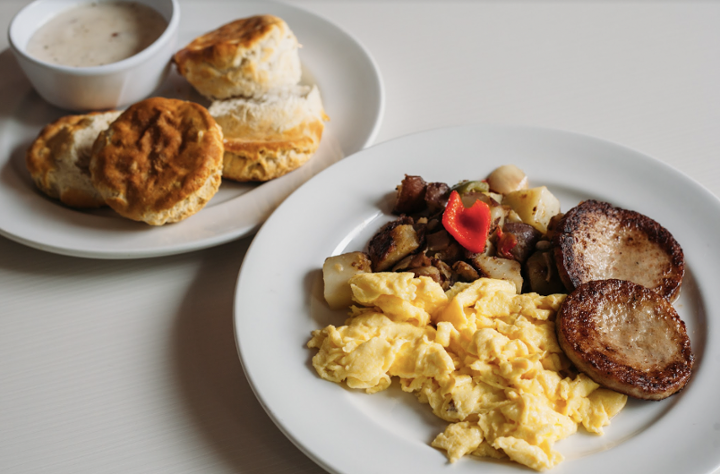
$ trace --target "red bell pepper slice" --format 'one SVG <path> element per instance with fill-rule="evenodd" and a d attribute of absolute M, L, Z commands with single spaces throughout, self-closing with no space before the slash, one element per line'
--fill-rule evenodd
<path fill-rule="evenodd" d="M 515 258 L 511 252 L 511 251 L 518 243 L 517 238 L 514 234 L 510 233 L 504 233 L 500 227 L 498 227 L 496 237 L 497 235 L 497 251 L 498 255 L 504 258 L 509 259 L 513 259 Z"/>
<path fill-rule="evenodd" d="M 469 208 L 465 208 L 458 192 L 452 191 L 442 218 L 442 222 L 444 227 L 456 240 L 459 244 L 471 252 L 479 253 L 484 252 L 489 232 L 491 221 L 491 214 L 489 206 L 484 202 L 478 200 Z"/>

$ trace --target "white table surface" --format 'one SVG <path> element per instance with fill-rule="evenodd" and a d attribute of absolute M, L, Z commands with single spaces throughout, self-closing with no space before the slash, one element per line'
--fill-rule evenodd
<path fill-rule="evenodd" d="M 44 253 L 0 237 L 0 473 L 127 473 L 131 472 L 276 473 L 324 473 L 275 427 L 253 395 L 237 358 L 232 329 L 235 279 L 252 236 L 208 250 L 164 258 L 118 261 L 79 259 Z M 720 2 L 547 2 L 299 1 L 292 2 L 337 23 L 366 46 L 382 71 L 387 97 L 385 116 L 376 143 L 421 130 L 470 123 L 524 124 L 574 131 L 613 141 L 656 157 L 693 178 L 720 196 Z M 27 1 L 0 1 L 0 30 L 6 31 L 11 18 Z M 182 0 L 183 22 L 192 22 L 192 12 L 216 7 L 218 2 Z M 0 37 L 0 53 L 8 47 L 5 34 Z"/>

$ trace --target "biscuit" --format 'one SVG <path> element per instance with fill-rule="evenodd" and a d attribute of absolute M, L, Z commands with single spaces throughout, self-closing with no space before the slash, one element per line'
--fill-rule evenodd
<path fill-rule="evenodd" d="M 308 161 L 318 148 L 324 128 L 324 121 L 329 119 L 325 113 L 317 87 L 295 86 L 272 92 L 261 97 L 249 99 L 239 98 L 213 102 L 209 110 L 223 130 L 224 138 L 224 149 L 223 178 L 239 181 L 267 181 L 281 176 L 299 167 Z"/>
<path fill-rule="evenodd" d="M 298 52 L 299 45 L 296 38 L 286 23 L 281 19 L 271 15 L 260 15 L 234 21 L 195 39 L 184 48 L 175 54 L 173 60 L 178 70 L 199 93 L 210 99 L 223 99 L 241 96 L 250 97 L 264 93 L 272 89 L 299 83 L 302 73 Z"/>
<path fill-rule="evenodd" d="M 196 103 L 156 97 L 144 100 L 131 106 L 105 131 L 99 135 L 93 147 L 90 169 L 93 184 L 109 206 L 124 217 L 154 225 L 180 221 L 200 210 L 218 190 L 221 180 L 223 150 L 221 129 L 205 108 Z"/>
<path fill-rule="evenodd" d="M 105 205 L 104 200 L 92 185 L 88 168 L 93 144 L 100 132 L 104 130 L 121 114 L 118 110 L 108 112 L 66 116 L 46 126 L 40 133 L 26 153 L 26 165 L 37 187 L 51 198 L 58 199 L 67 206 L 79 208 L 96 208 Z"/>

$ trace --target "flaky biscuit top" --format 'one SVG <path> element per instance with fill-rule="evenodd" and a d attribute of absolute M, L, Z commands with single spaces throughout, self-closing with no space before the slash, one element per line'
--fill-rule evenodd
<path fill-rule="evenodd" d="M 173 60 L 179 73 L 201 94 L 210 99 L 225 99 L 233 97 L 251 97 L 265 93 L 276 88 L 296 84 L 301 80 L 302 69 L 298 52 L 299 45 L 297 39 L 289 27 L 282 19 L 269 15 L 260 15 L 233 21 L 197 38 L 174 55 Z"/>
<path fill-rule="evenodd" d="M 188 61 L 200 61 L 208 63 L 219 70 L 240 66 L 236 63 L 244 51 L 254 48 L 262 41 L 274 35 L 281 39 L 290 33 L 289 28 L 283 20 L 271 15 L 259 15 L 233 21 L 195 39 L 184 48 L 175 54 L 174 61 L 181 75 L 185 75 Z"/>
<path fill-rule="evenodd" d="M 222 131 L 204 107 L 194 103 L 174 99 L 150 98 L 129 107 L 108 129 L 100 135 L 94 145 L 90 169 L 94 185 L 105 197 L 108 204 L 119 213 L 131 218 L 151 212 L 160 212 L 171 208 L 200 190 L 222 165 L 223 147 Z"/>

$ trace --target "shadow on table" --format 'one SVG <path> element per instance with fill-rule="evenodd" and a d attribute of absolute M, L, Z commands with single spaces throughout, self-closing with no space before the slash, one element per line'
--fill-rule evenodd
<path fill-rule="evenodd" d="M 233 311 L 235 288 L 239 267 L 251 241 L 251 237 L 207 251 L 208 257 L 202 265 L 181 306 L 175 330 L 173 357 L 177 364 L 177 374 L 190 416 L 209 443 L 235 472 L 271 472 L 320 473 L 325 472 L 290 442 L 274 424 L 255 397 L 244 374 L 236 349 L 233 328 Z M 215 295 L 211 300 L 207 295 Z"/>

